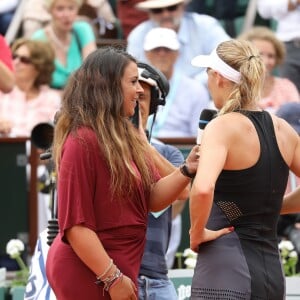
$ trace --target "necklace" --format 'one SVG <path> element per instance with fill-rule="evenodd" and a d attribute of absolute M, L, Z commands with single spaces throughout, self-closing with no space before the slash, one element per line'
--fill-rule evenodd
<path fill-rule="evenodd" d="M 51 40 L 65 53 L 67 53 L 69 49 L 70 44 L 69 37 L 67 43 L 63 43 L 57 36 L 54 31 L 52 26 L 50 25 L 48 28 L 48 32 Z M 56 50 L 56 47 L 55 48 Z"/>

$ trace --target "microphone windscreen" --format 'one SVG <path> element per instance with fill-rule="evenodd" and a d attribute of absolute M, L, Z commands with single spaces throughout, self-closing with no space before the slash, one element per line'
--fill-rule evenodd
<path fill-rule="evenodd" d="M 216 110 L 212 109 L 203 109 L 200 115 L 199 122 L 199 129 L 201 129 L 203 130 L 208 123 L 216 116 L 217 112 Z"/>

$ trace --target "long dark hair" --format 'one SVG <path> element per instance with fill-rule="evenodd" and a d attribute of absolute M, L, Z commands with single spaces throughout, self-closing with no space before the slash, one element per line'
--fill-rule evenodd
<path fill-rule="evenodd" d="M 126 52 L 122 50 L 109 47 L 98 49 L 89 55 L 78 70 L 72 75 L 65 88 L 63 97 L 61 110 L 55 130 L 53 151 L 56 165 L 59 166 L 63 143 L 70 132 L 75 132 L 79 127 L 84 126 L 92 128 L 98 137 L 99 146 L 110 170 L 111 174 L 111 188 L 116 197 L 122 197 L 126 193 L 127 195 L 136 190 L 138 180 L 140 180 L 145 190 L 149 191 L 153 182 L 150 159 L 147 154 L 147 146 L 146 141 L 141 140 L 140 136 L 128 118 L 123 114 L 123 94 L 121 82 L 125 69 L 131 61 L 137 63 L 134 58 Z M 132 163 L 134 161 L 141 175 L 141 180 L 137 175 L 136 171 Z"/>

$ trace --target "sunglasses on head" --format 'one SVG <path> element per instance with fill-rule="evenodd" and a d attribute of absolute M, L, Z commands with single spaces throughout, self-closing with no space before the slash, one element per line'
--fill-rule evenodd
<path fill-rule="evenodd" d="M 12 56 L 14 60 L 17 59 L 19 59 L 20 62 L 26 64 L 31 64 L 32 62 L 31 58 L 25 56 L 14 54 Z"/>
<path fill-rule="evenodd" d="M 176 11 L 179 5 L 180 4 L 175 4 L 177 5 L 174 5 L 162 8 L 156 8 L 149 10 L 154 14 L 159 14 L 163 12 L 165 10 L 169 11 L 167 12 L 172 12 Z"/>

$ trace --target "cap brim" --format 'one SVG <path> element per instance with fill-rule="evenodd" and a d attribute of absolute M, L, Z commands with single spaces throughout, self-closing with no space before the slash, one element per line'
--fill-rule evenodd
<path fill-rule="evenodd" d="M 211 58 L 210 55 L 200 55 L 195 57 L 194 57 L 191 62 L 192 65 L 196 67 L 203 67 L 205 68 L 210 67 L 211 62 Z"/>
<path fill-rule="evenodd" d="M 179 46 L 177 45 L 174 46 L 169 44 L 170 45 L 160 44 L 153 44 L 151 45 L 145 45 L 144 48 L 145 51 L 150 51 L 154 49 L 161 48 L 166 48 L 170 50 L 175 51 L 179 50 Z"/>
<path fill-rule="evenodd" d="M 164 0 L 166 1 L 158 0 L 147 0 L 149 1 L 144 1 L 137 4 L 136 7 L 137 8 L 143 10 L 148 10 L 157 8 L 161 8 L 170 6 L 185 2 L 185 0 Z"/>

